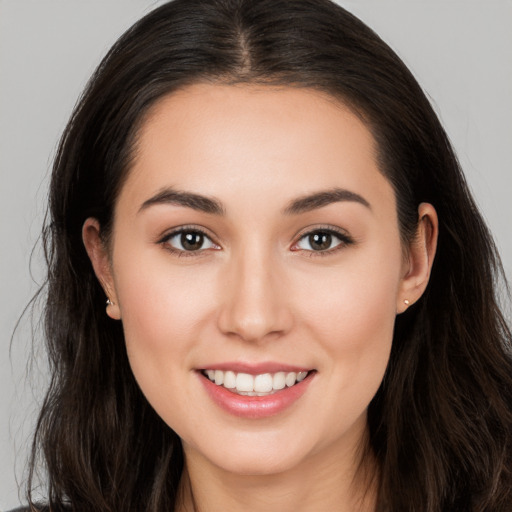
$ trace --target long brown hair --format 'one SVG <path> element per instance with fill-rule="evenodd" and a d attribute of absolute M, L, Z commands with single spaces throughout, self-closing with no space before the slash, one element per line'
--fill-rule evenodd
<path fill-rule="evenodd" d="M 55 512 L 71 505 L 74 511 L 173 511 L 183 460 L 180 438 L 158 417 L 141 393 L 130 371 L 120 323 L 109 321 L 104 312 L 105 297 L 82 245 L 81 231 L 84 220 L 91 215 L 99 220 L 105 241 L 110 235 L 114 203 L 128 171 L 140 121 L 149 107 L 162 96 L 197 81 L 274 84 L 318 89 L 340 99 L 362 118 L 377 140 L 380 170 L 395 187 L 401 235 L 407 241 L 416 229 L 418 203 L 429 202 L 436 208 L 440 221 L 438 249 L 429 285 L 421 300 L 397 318 L 390 361 L 382 385 L 369 407 L 368 416 L 371 448 L 380 466 L 380 504 L 392 512 L 486 511 L 503 512 L 512 510 L 512 336 L 499 307 L 496 292 L 498 280 L 505 280 L 495 245 L 470 194 L 451 145 L 422 90 L 400 59 L 377 35 L 354 16 L 328 0 L 174 0 L 154 10 L 125 33 L 109 52 L 91 79 L 64 132 L 53 167 L 48 219 L 43 233 L 48 265 L 45 325 L 52 377 L 34 437 L 28 496 L 40 455 L 48 475 L 47 500 Z"/>

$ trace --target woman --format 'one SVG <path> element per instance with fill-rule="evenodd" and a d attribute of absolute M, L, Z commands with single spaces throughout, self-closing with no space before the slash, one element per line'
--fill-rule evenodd
<path fill-rule="evenodd" d="M 50 196 L 50 219 L 46 231 L 49 270 L 46 333 L 53 364 L 53 381 L 37 425 L 32 471 L 40 448 L 48 471 L 48 503 L 52 510 L 276 510 L 505 511 L 511 509 L 511 333 L 497 305 L 494 287 L 501 267 L 493 242 L 469 194 L 449 142 L 420 87 L 395 54 L 360 21 L 328 1 L 175 0 L 150 13 L 119 40 L 96 71 L 63 136 L 54 167 Z"/>

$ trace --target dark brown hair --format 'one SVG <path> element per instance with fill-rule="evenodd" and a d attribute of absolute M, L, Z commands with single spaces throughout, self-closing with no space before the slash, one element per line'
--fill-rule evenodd
<path fill-rule="evenodd" d="M 402 238 L 408 240 L 416 230 L 418 203 L 429 202 L 436 208 L 440 222 L 438 248 L 428 288 L 422 298 L 397 319 L 391 356 L 383 382 L 368 411 L 370 444 L 380 466 L 380 502 L 392 512 L 486 511 L 503 512 L 512 510 L 512 384 L 511 333 L 497 304 L 496 285 L 504 276 L 494 243 L 473 201 L 447 137 L 422 90 L 400 59 L 377 35 L 354 16 L 327 0 L 175 0 L 156 9 L 128 30 L 111 49 L 91 79 L 64 132 L 54 164 L 50 193 L 49 214 L 44 236 L 48 265 L 45 328 L 52 373 L 51 382 L 36 428 L 28 493 L 40 454 L 48 474 L 47 500 L 55 512 L 71 504 L 74 511 L 172 511 L 184 461 L 179 438 L 156 414 L 141 393 L 130 370 L 120 323 L 109 320 L 104 311 L 105 298 L 82 244 L 81 230 L 86 217 L 97 217 L 105 240 L 109 239 L 114 203 L 129 169 L 137 132 L 145 113 L 159 98 L 191 83 L 258 83 L 318 89 L 340 99 L 362 118 L 377 140 L 380 170 L 395 187 Z"/>

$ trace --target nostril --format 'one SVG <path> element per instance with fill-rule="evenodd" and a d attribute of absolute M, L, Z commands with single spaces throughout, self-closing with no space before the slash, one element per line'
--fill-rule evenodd
<path fill-rule="evenodd" d="M 224 334 L 231 337 L 254 343 L 273 340 L 287 333 L 290 329 L 293 323 L 289 305 L 289 296 L 285 295 L 284 289 L 275 275 L 277 271 L 276 263 L 263 254 L 253 255 L 259 251 L 256 247 L 248 256 L 242 255 L 238 258 L 234 258 L 227 274 L 223 276 L 222 285 L 218 298 L 218 328 Z"/>

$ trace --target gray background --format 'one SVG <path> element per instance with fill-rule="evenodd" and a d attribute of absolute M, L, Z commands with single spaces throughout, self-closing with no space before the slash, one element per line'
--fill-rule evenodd
<path fill-rule="evenodd" d="M 15 475 L 22 478 L 30 433 L 45 377 L 44 358 L 39 354 L 31 365 L 27 362 L 31 344 L 31 325 L 28 317 L 24 319 L 13 340 L 12 354 L 9 350 L 11 334 L 18 318 L 41 280 L 40 252 L 36 250 L 32 259 L 32 279 L 29 272 L 30 254 L 39 234 L 45 207 L 48 172 L 59 135 L 85 82 L 107 49 L 131 23 L 162 2 L 145 0 L 0 0 L 0 373 L 0 510 L 15 506 L 19 501 Z M 475 196 L 497 240 L 509 280 L 512 276 L 512 151 L 512 0 L 355 0 L 339 2 L 367 22 L 394 48 L 410 67 L 430 97 L 454 144 Z"/>

